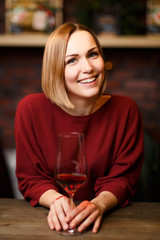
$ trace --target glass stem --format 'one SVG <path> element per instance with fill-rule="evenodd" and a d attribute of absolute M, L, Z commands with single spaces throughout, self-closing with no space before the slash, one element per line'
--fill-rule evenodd
<path fill-rule="evenodd" d="M 71 203 L 72 204 L 70 205 L 72 210 L 74 207 L 73 196 L 75 195 L 71 194 L 70 197 Z"/>

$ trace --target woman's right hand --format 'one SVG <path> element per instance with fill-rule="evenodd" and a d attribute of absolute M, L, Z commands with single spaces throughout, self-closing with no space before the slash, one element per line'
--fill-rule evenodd
<path fill-rule="evenodd" d="M 66 215 L 76 206 L 72 203 L 71 204 L 71 200 L 65 196 L 62 195 L 62 197 L 60 197 L 54 200 L 50 207 L 50 208 L 47 219 L 49 227 L 53 230 L 54 228 L 56 231 L 60 231 L 63 227 L 63 230 L 67 230 L 69 227 L 69 225 L 65 220 Z"/>

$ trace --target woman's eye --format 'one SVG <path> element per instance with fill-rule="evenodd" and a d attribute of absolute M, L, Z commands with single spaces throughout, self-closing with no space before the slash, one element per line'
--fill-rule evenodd
<path fill-rule="evenodd" d="M 70 64 L 75 63 L 76 59 L 74 58 L 69 60 L 68 59 L 67 64 Z"/>
<path fill-rule="evenodd" d="M 90 58 L 98 56 L 100 54 L 97 52 L 91 52 L 90 54 L 89 52 L 89 57 L 92 57 Z"/>

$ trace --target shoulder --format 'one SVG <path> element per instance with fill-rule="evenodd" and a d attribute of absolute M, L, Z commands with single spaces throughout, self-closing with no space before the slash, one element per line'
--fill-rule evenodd
<path fill-rule="evenodd" d="M 19 105 L 32 104 L 34 103 L 35 104 L 40 101 L 41 102 L 46 102 L 44 101 L 48 100 L 43 93 L 32 93 L 34 94 L 30 94 L 26 96 L 21 100 L 20 99 Z"/>
<path fill-rule="evenodd" d="M 44 112 L 53 105 L 49 99 L 42 93 L 34 93 L 36 94 L 31 94 L 26 96 L 19 102 L 16 110 L 16 114 L 24 115 L 26 116 L 28 114 L 34 115 L 38 114 L 38 115 L 42 112 Z"/>
<path fill-rule="evenodd" d="M 138 105 L 137 104 L 133 99 L 127 96 L 117 95 L 111 95 L 111 97 L 109 101 L 109 102 L 111 106 L 112 107 L 120 109 L 122 111 L 126 109 L 126 110 L 129 109 L 127 110 L 132 109 L 138 109 Z"/>
<path fill-rule="evenodd" d="M 20 101 L 18 104 L 18 108 L 30 107 L 34 108 L 35 107 L 39 107 L 44 105 L 42 104 L 50 104 L 50 100 L 46 98 L 46 96 L 42 93 L 34 93 L 36 94 L 31 94 L 26 96 L 21 100 Z"/>
<path fill-rule="evenodd" d="M 113 95 L 111 98 L 111 103 L 110 112 L 112 116 L 112 118 L 114 118 L 121 122 L 126 124 L 130 122 L 132 126 L 133 122 L 135 123 L 139 123 L 140 120 L 141 122 L 141 114 L 138 106 L 136 102 L 131 98 L 127 96 Z"/>
<path fill-rule="evenodd" d="M 136 103 L 133 99 L 127 96 L 121 95 L 111 95 L 111 98 L 113 102 L 118 102 L 119 104 L 126 103 L 130 105 L 130 104 L 133 105 L 131 104 L 135 105 Z"/>
<path fill-rule="evenodd" d="M 104 106 L 104 109 L 102 106 L 103 111 L 101 111 L 101 114 L 107 114 L 105 115 L 110 117 L 108 118 L 116 119 L 120 120 L 121 118 L 124 122 L 124 119 L 134 119 L 137 115 L 138 119 L 141 114 L 140 113 L 139 108 L 136 102 L 131 98 L 127 96 L 117 95 L 111 95 L 110 99 L 108 100 Z"/>

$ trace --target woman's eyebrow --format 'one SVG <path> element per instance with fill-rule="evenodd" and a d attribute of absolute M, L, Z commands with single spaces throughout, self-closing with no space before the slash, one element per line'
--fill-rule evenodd
<path fill-rule="evenodd" d="M 93 50 L 98 49 L 97 45 L 96 47 L 94 47 L 88 50 L 88 53 L 92 52 Z"/>
<path fill-rule="evenodd" d="M 71 55 L 66 55 L 65 58 L 74 56 L 78 56 L 78 54 L 69 54 Z"/>
<path fill-rule="evenodd" d="M 70 54 L 65 56 L 65 58 L 69 57 L 78 56 L 80 54 L 75 54 L 77 53 L 73 54 Z M 94 47 L 90 49 L 86 52 L 89 53 L 93 51 L 93 50 L 98 49 L 98 47 Z"/>

